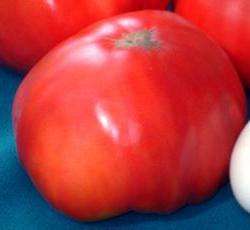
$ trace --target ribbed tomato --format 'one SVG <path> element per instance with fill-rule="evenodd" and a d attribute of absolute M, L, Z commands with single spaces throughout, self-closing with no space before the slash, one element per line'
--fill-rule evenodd
<path fill-rule="evenodd" d="M 35 185 L 45 198 L 57 209 L 77 219 L 86 220 L 97 220 L 107 218 L 133 210 L 145 212 L 171 212 L 186 204 L 200 202 L 212 195 L 227 178 L 229 161 L 233 145 L 244 124 L 245 112 L 245 97 L 237 74 L 224 51 L 211 41 L 200 31 L 179 16 L 162 11 L 143 11 L 122 15 L 91 26 L 54 49 L 27 75 L 18 91 L 15 101 L 13 115 L 17 146 L 20 159 Z"/>

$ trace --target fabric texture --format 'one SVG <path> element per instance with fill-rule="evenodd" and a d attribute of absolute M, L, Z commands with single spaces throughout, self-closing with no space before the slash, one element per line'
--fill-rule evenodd
<path fill-rule="evenodd" d="M 170 215 L 141 214 L 133 213 L 126 214 L 110 220 L 94 223 L 82 223 L 74 221 L 62 215 L 57 212 L 47 204 L 36 190 L 28 177 L 18 162 L 13 133 L 12 128 L 11 113 L 12 103 L 16 90 L 22 79 L 22 75 L 6 68 L 0 68 L 0 230 L 54 230 L 58 229 L 62 230 L 95 229 L 112 229 L 141 229 L 145 230 L 150 229 L 159 230 L 164 229 L 179 230 L 200 229 L 198 230 L 225 229 L 229 230 L 238 229 L 250 229 L 250 216 L 240 208 L 233 197 L 230 187 L 228 184 L 221 188 L 213 198 L 206 202 L 200 205 L 188 206 Z"/>

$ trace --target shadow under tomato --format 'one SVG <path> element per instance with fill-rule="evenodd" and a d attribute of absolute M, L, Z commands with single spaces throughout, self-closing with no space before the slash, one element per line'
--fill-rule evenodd
<path fill-rule="evenodd" d="M 189 205 L 171 214 L 142 214 L 133 212 L 108 220 L 100 222 L 85 224 L 83 225 L 87 225 L 90 227 L 96 227 L 100 226 L 108 228 L 110 227 L 133 226 L 135 226 L 141 223 L 152 222 L 173 222 L 190 219 L 196 216 L 204 214 L 205 212 L 209 212 L 211 209 L 215 209 L 218 206 L 233 199 L 231 191 L 230 186 L 227 184 L 219 190 L 219 192 L 211 199 L 199 205 Z"/>

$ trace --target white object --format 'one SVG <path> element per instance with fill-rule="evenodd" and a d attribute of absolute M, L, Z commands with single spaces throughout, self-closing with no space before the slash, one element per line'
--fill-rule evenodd
<path fill-rule="evenodd" d="M 250 122 L 249 122 L 244 129 L 241 134 L 234 148 L 231 160 L 230 167 L 230 180 L 232 189 L 236 199 L 239 203 L 246 211 L 250 213 Z"/>

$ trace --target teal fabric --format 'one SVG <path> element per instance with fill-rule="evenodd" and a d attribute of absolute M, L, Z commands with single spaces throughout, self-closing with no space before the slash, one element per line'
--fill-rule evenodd
<path fill-rule="evenodd" d="M 186 207 L 175 213 L 170 215 L 165 215 L 143 214 L 131 213 L 106 221 L 95 223 L 84 223 L 76 222 L 54 211 L 41 197 L 31 183 L 25 172 L 21 167 L 18 161 L 15 146 L 11 122 L 11 108 L 15 92 L 22 79 L 22 76 L 9 69 L 4 68 L 0 68 L 0 230 L 53 230 L 58 229 L 62 230 L 95 229 L 141 229 L 145 230 L 149 229 L 180 230 L 196 229 L 203 230 L 226 229 L 250 229 L 250 215 L 246 214 L 237 204 L 233 197 L 229 185 L 224 186 L 212 199 L 200 205 Z"/>

